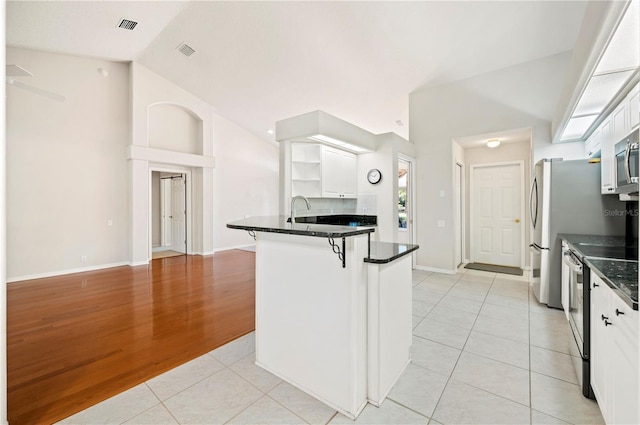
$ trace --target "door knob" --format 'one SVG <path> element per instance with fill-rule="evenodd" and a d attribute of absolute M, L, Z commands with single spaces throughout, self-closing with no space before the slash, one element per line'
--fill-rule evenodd
<path fill-rule="evenodd" d="M 521 220 L 517 218 L 513 221 L 515 221 L 515 223 L 519 223 L 520 221 Z"/>

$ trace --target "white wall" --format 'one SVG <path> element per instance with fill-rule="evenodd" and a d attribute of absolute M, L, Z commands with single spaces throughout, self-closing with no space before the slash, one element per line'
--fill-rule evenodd
<path fill-rule="evenodd" d="M 532 165 L 544 158 L 562 158 L 566 160 L 581 159 L 586 158 L 584 142 L 574 142 L 570 143 L 540 144 L 532 151 Z"/>
<path fill-rule="evenodd" d="M 410 157 L 415 157 L 415 149 L 414 145 L 394 133 L 375 135 L 377 147 L 376 151 L 358 155 L 358 178 L 357 182 L 359 203 L 358 208 L 359 213 L 364 213 L 363 207 L 375 199 L 375 212 L 366 212 L 377 215 L 378 226 L 376 230 L 377 240 L 387 242 L 396 242 L 398 238 L 397 230 L 398 226 L 398 158 L 400 154 Z M 367 172 L 374 168 L 379 169 L 383 175 L 380 183 L 373 185 L 367 181 Z"/>
<path fill-rule="evenodd" d="M 256 243 L 246 232 L 227 228 L 226 223 L 245 218 L 245 216 L 278 215 L 279 183 L 279 145 L 266 142 L 224 118 L 214 114 L 214 146 L 216 157 L 213 192 L 214 200 L 213 218 L 214 226 L 214 251 Z"/>
<path fill-rule="evenodd" d="M 530 261 L 528 253 L 528 247 L 530 243 L 530 219 L 528 207 L 529 191 L 531 184 L 531 155 L 529 142 L 514 143 L 502 144 L 496 148 L 481 147 L 470 149 L 465 149 L 464 156 L 466 161 L 465 168 L 465 187 L 470 189 L 471 173 L 471 166 L 473 165 L 506 162 L 520 160 L 524 161 L 524 192 L 522 193 L 524 209 L 522 212 L 521 223 L 524 228 L 525 239 L 522 242 L 522 249 L 526 250 L 525 257 L 525 266 L 529 266 Z M 465 258 L 470 259 L 470 209 L 471 204 L 470 197 L 470 190 L 465 191 L 465 203 L 468 207 L 465 212 L 465 231 L 467 236 L 465 239 Z"/>
<path fill-rule="evenodd" d="M 67 97 L 63 103 L 14 86 L 7 87 L 6 135 L 7 147 L 7 274 L 9 279 L 66 271 L 107 264 L 121 264 L 128 260 L 128 227 L 127 165 L 124 159 L 129 137 L 129 66 L 125 64 L 12 48 L 7 48 L 6 59 L 8 64 L 17 64 L 32 72 L 35 76 L 16 79 Z M 108 69 L 110 75 L 105 77 L 98 73 L 98 68 Z M 81 261 L 82 256 L 88 257 L 86 262 Z M 112 219 L 112 227 L 106 224 Z"/>
<path fill-rule="evenodd" d="M 5 215 L 6 209 L 6 195 L 5 191 L 6 183 L 6 176 L 5 161 L 0 161 L 0 348 L 0 381 L 0 424 L 8 424 L 7 399 L 7 380 L 6 323 L 6 219 Z M 5 107 L 5 103 L 0 101 L 0 128 L 6 128 Z M 4 134 L 0 136 L 0 158 L 6 158 L 5 153 L 6 142 Z M 6 2 L 0 3 L 0 21 L 4 22 L 5 14 Z M 0 44 L 5 47 L 5 32 L 0 33 Z M 5 99 L 5 84 L 0 89 L 0 96 Z M 5 67 L 5 54 L 0 59 L 0 66 Z"/>
<path fill-rule="evenodd" d="M 161 243 L 161 172 L 152 172 L 151 204 L 152 208 L 152 246 L 159 246 Z"/>
<path fill-rule="evenodd" d="M 473 135 L 492 133 L 517 128 L 532 128 L 533 150 L 543 148 L 552 153 L 550 123 L 562 85 L 570 54 L 564 53 L 449 84 L 418 90 L 410 94 L 410 139 L 417 147 L 417 181 L 418 238 L 417 266 L 443 271 L 454 272 L 455 249 L 453 199 L 453 173 L 454 161 L 451 143 L 454 139 Z M 445 220 L 445 228 L 436 227 L 438 220 Z M 439 196 L 444 190 L 444 197 Z"/>
<path fill-rule="evenodd" d="M 187 243 L 188 253 L 203 254 L 213 253 L 213 169 L 215 162 L 213 155 L 213 126 L 212 107 L 195 96 L 134 61 L 131 65 L 131 144 L 128 149 L 127 156 L 129 171 L 129 194 L 131 206 L 129 219 L 130 263 L 134 265 L 148 263 L 150 256 L 151 235 L 150 200 L 151 169 L 191 173 L 187 183 L 188 191 L 187 207 L 189 215 L 187 219 Z M 197 155 L 184 150 L 193 150 L 188 142 L 176 141 L 174 146 L 169 146 L 163 141 L 164 148 L 160 149 L 149 146 L 150 136 L 159 132 L 154 126 L 160 124 L 155 120 L 149 120 L 150 111 L 157 110 L 160 104 L 185 110 L 198 121 Z M 182 118 L 171 114 L 178 122 L 177 126 L 186 128 L 184 136 L 188 138 L 192 137 L 191 125 L 181 125 Z"/>
<path fill-rule="evenodd" d="M 148 116 L 149 121 L 148 128 L 149 147 L 194 154 L 201 154 L 202 145 L 201 140 L 201 122 L 186 110 L 178 106 L 170 104 L 159 104 L 149 107 Z"/>
<path fill-rule="evenodd" d="M 183 169 L 192 171 L 193 209 L 198 212 L 193 220 L 199 231 L 191 236 L 197 252 L 207 254 L 228 246 L 246 245 L 246 234 L 226 229 L 226 222 L 245 215 L 277 214 L 278 182 L 278 163 L 277 148 L 213 113 L 211 106 L 138 64 L 127 64 L 12 48 L 7 48 L 7 62 L 23 66 L 35 75 L 20 80 L 67 97 L 63 103 L 16 87 L 9 87 L 7 94 L 7 253 L 7 274 L 10 281 L 123 264 L 147 263 L 150 238 L 149 190 L 150 184 L 150 167 Z M 197 155 L 148 147 L 149 135 L 148 107 L 165 103 L 184 107 L 201 119 L 201 144 Z M 110 75 L 106 78 L 98 72 L 98 68 L 108 69 Z M 217 153 L 218 170 L 214 173 L 214 148 Z"/>

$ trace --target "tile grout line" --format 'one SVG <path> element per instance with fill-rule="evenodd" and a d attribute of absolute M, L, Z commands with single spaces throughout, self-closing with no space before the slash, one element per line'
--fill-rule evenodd
<path fill-rule="evenodd" d="M 433 417 L 436 412 L 444 394 L 450 382 L 451 382 L 453 373 L 454 373 L 464 349 L 471 333 L 470 331 L 465 342 L 460 350 L 460 352 L 453 367 L 451 372 L 447 378 L 447 381 L 444 386 L 443 390 L 435 404 L 432 414 L 429 420 L 429 424 L 432 420 L 439 421 Z M 451 288 L 455 286 L 460 279 L 459 278 Z M 492 281 L 489 290 L 493 284 L 493 279 Z M 479 312 L 476 316 L 476 321 L 479 314 Z M 485 298 L 486 300 L 486 293 Z M 475 319 L 474 324 L 475 326 Z"/>

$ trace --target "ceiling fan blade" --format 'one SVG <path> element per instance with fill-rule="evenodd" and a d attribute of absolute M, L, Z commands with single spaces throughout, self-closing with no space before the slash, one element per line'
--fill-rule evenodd
<path fill-rule="evenodd" d="M 12 86 L 21 88 L 32 92 L 49 98 L 60 102 L 64 102 L 67 98 L 63 96 L 28 84 L 15 80 L 11 78 L 7 78 L 6 80 L 8 84 L 12 85 Z"/>
<path fill-rule="evenodd" d="M 10 77 L 15 76 L 32 76 L 33 74 L 29 71 L 17 65 L 11 64 L 7 65 L 6 66 L 6 76 Z"/>

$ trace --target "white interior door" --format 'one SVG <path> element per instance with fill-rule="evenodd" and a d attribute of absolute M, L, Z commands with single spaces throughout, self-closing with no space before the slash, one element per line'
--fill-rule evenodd
<path fill-rule="evenodd" d="M 522 163 L 513 164 L 482 166 L 473 166 L 472 171 L 472 208 L 471 212 L 473 221 L 472 230 L 472 261 L 482 263 L 517 267 L 521 267 L 522 219 Z"/>
<path fill-rule="evenodd" d="M 172 239 L 171 200 L 172 200 L 171 193 L 172 186 L 171 183 L 171 179 L 161 179 L 160 182 L 161 228 L 161 246 L 170 248 Z"/>
<path fill-rule="evenodd" d="M 186 253 L 186 221 L 185 216 L 186 212 L 185 197 L 185 180 L 183 176 L 170 179 L 171 185 L 171 234 L 172 250 L 183 253 Z"/>

